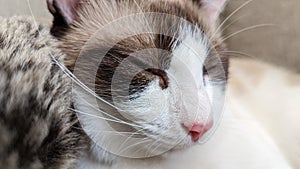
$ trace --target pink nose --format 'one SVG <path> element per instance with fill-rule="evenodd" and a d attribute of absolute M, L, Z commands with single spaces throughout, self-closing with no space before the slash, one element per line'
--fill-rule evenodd
<path fill-rule="evenodd" d="M 200 138 L 202 136 L 213 126 L 213 122 L 211 121 L 212 122 L 208 122 L 206 125 L 202 124 L 194 124 L 189 130 L 189 134 L 194 142 L 197 142 Z"/>

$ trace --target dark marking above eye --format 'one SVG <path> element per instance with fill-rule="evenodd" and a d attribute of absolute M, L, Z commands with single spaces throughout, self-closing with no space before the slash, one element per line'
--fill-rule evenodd
<path fill-rule="evenodd" d="M 159 77 L 159 84 L 162 89 L 166 89 L 168 87 L 169 83 L 169 79 L 165 71 L 164 70 L 149 68 L 151 69 L 146 69 L 147 72 L 151 72 L 150 73 Z"/>

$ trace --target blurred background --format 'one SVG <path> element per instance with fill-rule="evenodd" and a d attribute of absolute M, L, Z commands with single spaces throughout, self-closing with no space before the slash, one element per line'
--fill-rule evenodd
<path fill-rule="evenodd" d="M 46 0 L 0 0 L 0 16 L 9 17 L 9 16 L 20 15 L 27 15 L 29 16 L 33 14 L 37 18 L 45 20 L 45 21 L 50 20 L 51 16 L 48 11 L 46 3 Z"/>
<path fill-rule="evenodd" d="M 283 66 L 294 71 L 300 72 L 300 18 L 300 0 L 285 0 L 287 1 L 279 0 L 253 0 L 236 13 L 228 22 L 235 22 L 224 31 L 225 35 L 233 33 L 248 27 L 253 27 L 257 25 L 259 27 L 245 31 L 234 36 L 227 41 L 230 50 L 239 51 L 259 59 L 273 63 L 280 66 Z M 229 16 L 235 9 L 248 2 L 245 0 L 229 0 L 228 4 L 223 17 Z M 262 24 L 271 24 L 274 26 L 259 26 Z"/>
<path fill-rule="evenodd" d="M 248 3 L 248 0 L 229 0 L 228 4 L 223 14 L 223 20 L 239 7 L 245 5 L 242 9 L 236 12 L 224 25 L 224 38 L 241 31 L 227 40 L 227 43 L 230 50 L 235 52 L 234 56 L 239 57 L 252 57 L 272 63 L 300 73 L 300 28 L 300 0 L 290 0 L 286 1 L 278 0 L 254 0 Z M 46 4 L 46 0 L 0 0 L 0 16 L 4 16 L 7 17 L 15 15 L 34 15 L 39 21 L 51 24 L 51 16 L 48 12 Z M 263 23 L 266 26 L 262 26 Z"/>

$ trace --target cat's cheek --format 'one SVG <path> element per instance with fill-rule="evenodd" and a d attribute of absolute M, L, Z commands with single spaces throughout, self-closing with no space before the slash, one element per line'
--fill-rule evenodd
<path fill-rule="evenodd" d="M 166 126 L 167 125 L 163 123 L 169 120 L 169 114 L 170 108 L 169 97 L 170 97 L 168 88 L 163 90 L 159 85 L 159 80 L 153 81 L 155 82 L 150 83 L 146 90 L 139 94 L 139 97 L 129 102 L 129 104 L 125 104 L 123 108 L 126 110 L 126 115 L 123 116 L 128 116 L 128 118 L 134 118 L 131 120 L 137 121 L 141 123 L 156 123 L 160 122 L 162 126 Z"/>

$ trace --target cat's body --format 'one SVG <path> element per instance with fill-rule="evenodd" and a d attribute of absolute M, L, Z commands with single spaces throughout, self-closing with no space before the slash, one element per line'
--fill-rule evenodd
<path fill-rule="evenodd" d="M 264 135 L 268 135 L 279 150 L 279 154 L 282 154 L 290 165 L 296 169 L 300 167 L 300 125 L 299 121 L 300 117 L 300 105 L 298 104 L 300 100 L 300 75 L 296 73 L 277 66 L 273 66 L 262 62 L 246 59 L 231 59 L 232 66 L 230 70 L 231 76 L 229 83 L 228 98 L 228 106 L 236 108 L 236 113 L 240 115 L 244 114 L 252 117 L 252 119 L 245 119 L 259 124 L 260 129 L 264 132 Z"/>
<path fill-rule="evenodd" d="M 17 17 L 13 17 L 8 19 L 0 18 L 0 169 L 7 169 L 68 169 L 73 167 L 76 160 L 86 146 L 84 136 L 79 127 L 76 115 L 68 109 L 71 105 L 71 81 L 55 62 L 55 59 L 60 62 L 64 59 L 64 54 L 57 47 L 58 42 L 51 36 L 48 28 L 35 22 L 33 18 Z"/>
<path fill-rule="evenodd" d="M 262 77 L 262 84 L 257 84 L 255 80 L 249 79 L 239 71 L 239 62 L 233 63 L 229 78 L 229 89 L 224 111 L 220 125 L 217 130 L 204 145 L 195 145 L 190 139 L 197 143 L 198 137 L 194 137 L 193 127 L 189 128 L 191 115 L 203 117 L 211 109 L 204 109 L 208 99 L 222 100 L 222 94 L 227 77 L 228 60 L 224 46 L 216 25 L 216 20 L 224 4 L 225 0 L 197 1 L 181 0 L 117 1 L 82 1 L 78 0 L 58 1 L 48 1 L 49 8 L 55 17 L 52 33 L 62 42 L 61 48 L 67 54 L 66 65 L 76 73 L 76 66 L 78 66 L 79 75 L 89 82 L 96 82 L 96 87 L 86 82 L 86 86 L 95 87 L 95 93 L 111 102 L 112 94 L 118 85 L 114 86 L 112 77 L 124 58 L 131 54 L 147 48 L 157 48 L 169 51 L 171 56 L 167 67 L 158 67 L 163 71 L 159 73 L 153 71 L 149 73 L 157 76 L 152 78 L 147 75 L 133 76 L 135 84 L 141 85 L 140 76 L 149 81 L 141 84 L 160 97 L 155 98 L 145 90 L 136 89 L 140 95 L 129 101 L 129 106 L 119 105 L 129 109 L 124 112 L 134 117 L 132 121 L 123 118 L 119 123 L 135 122 L 131 125 L 150 124 L 149 131 L 155 129 L 147 120 L 158 115 L 162 118 L 159 125 L 164 127 L 157 130 L 159 136 L 166 131 L 174 141 L 181 137 L 185 134 L 176 123 L 181 122 L 183 128 L 187 128 L 188 132 L 179 147 L 155 156 L 136 158 L 134 150 L 124 154 L 114 148 L 126 143 L 128 139 L 116 138 L 103 134 L 103 132 L 112 132 L 109 127 L 113 126 L 118 132 L 123 131 L 135 133 L 137 129 L 123 130 L 126 126 L 119 128 L 113 124 L 105 124 L 102 119 L 109 116 L 101 116 L 98 109 L 93 106 L 94 96 L 89 96 L 76 87 L 75 91 L 76 95 L 74 102 L 77 106 L 79 116 L 85 130 L 91 139 L 91 151 L 77 163 L 79 169 L 94 169 L 98 168 L 111 169 L 180 169 L 184 168 L 195 169 L 263 169 L 267 168 L 278 169 L 294 169 L 299 168 L 299 131 L 297 107 L 286 112 L 282 118 L 277 114 L 273 119 L 274 109 L 259 109 L 252 110 L 253 106 L 247 108 L 248 99 L 259 101 L 261 93 L 256 91 L 256 87 L 263 91 L 265 96 L 270 93 L 265 93 L 273 83 L 268 74 L 274 72 L 272 68 Z M 167 119 L 159 111 L 134 111 L 136 107 L 141 108 L 145 96 L 158 107 L 166 100 L 178 99 L 176 104 L 170 103 L 164 104 L 172 108 L 179 104 L 180 115 L 174 116 L 178 113 L 176 109 L 167 109 Z M 159 92 L 171 90 L 175 82 L 171 80 L 172 73 L 178 82 L 188 86 L 194 80 L 196 85 L 182 91 L 183 98 L 179 99 L 176 91 L 167 96 Z M 178 16 L 197 26 L 192 28 L 184 22 L 179 22 L 175 19 L 167 20 L 164 15 L 158 19 L 148 18 L 149 12 L 162 13 Z M 145 144 L 135 149 L 147 152 L 164 149 L 158 145 Z M 148 35 L 157 29 L 168 30 L 159 33 L 165 33 L 170 31 L 174 37 L 169 38 L 156 33 L 159 40 L 157 44 L 154 37 Z M 122 117 L 111 108 L 107 108 L 100 99 L 100 109 L 118 118 Z M 248 90 L 251 95 L 244 97 L 239 84 L 244 83 L 254 88 Z M 127 71 L 133 69 L 130 62 L 120 69 L 122 77 L 130 76 Z M 293 90 L 281 91 L 282 97 L 300 92 L 297 84 Z M 191 82 L 176 73 L 183 72 L 187 66 L 191 74 L 184 77 L 194 77 Z M 207 73 L 218 80 L 211 84 L 204 80 Z M 199 97 L 200 111 L 192 108 L 198 104 L 186 105 L 185 101 L 193 103 Z M 219 92 L 219 97 L 211 97 L 209 87 L 217 87 L 213 90 Z M 204 63 L 197 60 L 197 56 L 206 61 L 205 67 L 210 71 L 196 71 L 203 67 Z M 150 26 L 150 33 L 140 35 L 139 31 L 144 28 L 149 31 Z M 156 54 L 146 53 L 151 57 L 150 62 L 156 59 Z M 276 88 L 287 88 L 287 84 L 279 83 Z M 89 81 L 89 75 L 97 76 L 96 81 Z M 104 58 L 89 58 L 89 56 L 95 56 L 104 54 Z M 201 93 L 205 89 L 209 96 L 201 97 Z M 178 58 L 182 63 L 177 65 L 173 58 Z M 194 54 L 185 48 L 185 44 L 197 54 Z M 158 83 L 149 83 L 158 76 Z M 138 14 L 142 14 L 140 18 L 129 18 Z M 135 36 L 128 36 L 127 32 L 133 32 Z M 174 125 L 174 130 L 169 130 L 169 125 Z M 202 123 L 200 119 L 195 118 L 196 123 Z M 219 66 L 223 71 L 213 70 Z M 218 56 L 220 60 L 213 60 L 214 56 Z M 204 77 L 203 84 L 198 80 Z M 294 122 L 289 123 L 290 118 L 294 119 Z M 168 140 L 169 145 L 173 145 L 172 141 Z M 294 104 L 300 99 L 295 98 Z M 107 145 L 106 137 L 110 138 Z M 282 74 L 284 78 L 290 75 Z M 134 141 L 132 145 L 140 144 Z M 128 20 L 121 20 L 129 16 Z M 278 95 L 269 95 L 275 98 Z M 280 107 L 280 103 L 274 103 Z M 281 107 L 287 107 L 283 103 Z M 272 105 L 265 105 L 268 108 Z M 159 85 L 161 89 L 155 87 Z M 287 103 L 289 98 L 285 98 Z"/>

